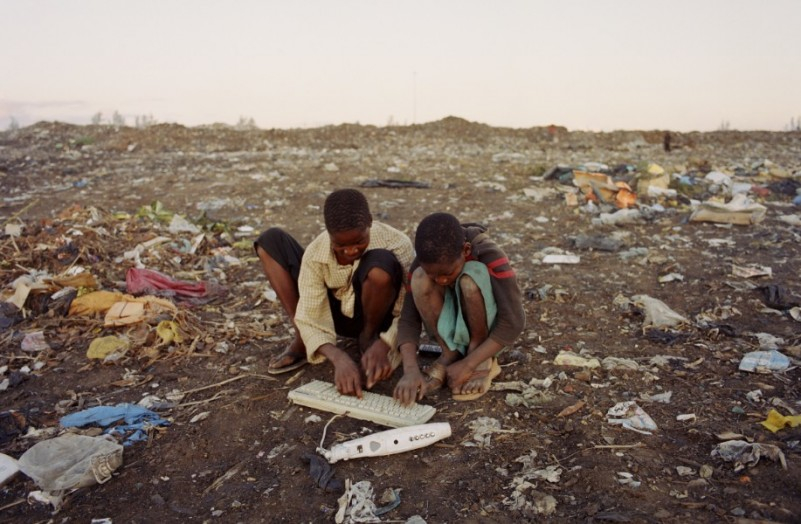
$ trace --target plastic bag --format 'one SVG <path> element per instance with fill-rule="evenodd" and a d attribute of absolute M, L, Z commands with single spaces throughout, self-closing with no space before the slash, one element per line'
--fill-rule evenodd
<path fill-rule="evenodd" d="M 58 437 L 37 443 L 19 458 L 18 465 L 20 470 L 35 481 L 42 490 L 50 492 L 68 490 L 104 483 L 110 479 L 113 472 L 123 464 L 123 446 L 116 442 L 113 437 L 107 436 L 92 437 L 67 433 Z"/>

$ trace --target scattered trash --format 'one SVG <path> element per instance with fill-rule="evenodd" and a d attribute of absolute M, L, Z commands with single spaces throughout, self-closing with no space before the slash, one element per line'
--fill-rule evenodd
<path fill-rule="evenodd" d="M 17 460 L 7 455 L 0 453 L 0 487 L 4 486 L 8 482 L 16 475 L 19 469 Z"/>
<path fill-rule="evenodd" d="M 35 353 L 51 349 L 49 345 L 45 339 L 43 330 L 26 334 L 21 343 L 21 351 Z"/>
<path fill-rule="evenodd" d="M 330 464 L 319 455 L 311 453 L 303 453 L 302 460 L 309 464 L 309 473 L 317 486 L 327 492 L 336 493 L 341 492 L 344 487 L 344 483 L 340 480 L 333 478 L 334 470 Z"/>
<path fill-rule="evenodd" d="M 576 353 L 569 351 L 560 351 L 556 358 L 554 360 L 554 365 L 565 366 L 569 366 L 582 367 L 592 369 L 600 367 L 601 365 L 600 361 L 596 358 L 589 358 L 578 355 Z"/>
<path fill-rule="evenodd" d="M 189 422 L 192 424 L 205 420 L 210 416 L 210 412 L 206 411 L 197 414 L 191 418 Z"/>
<path fill-rule="evenodd" d="M 73 489 L 104 483 L 110 480 L 113 472 L 123 464 L 123 447 L 110 436 L 93 437 L 68 433 L 58 437 L 40 442 L 31 447 L 19 458 L 18 465 L 20 470 L 35 481 L 38 486 L 47 494 L 52 494 L 58 497 Z M 59 499 L 49 500 L 57 510 Z"/>
<path fill-rule="evenodd" d="M 495 418 L 483 416 L 471 421 L 468 427 L 473 430 L 472 441 L 465 441 L 462 445 L 470 447 L 489 448 L 491 444 L 491 438 L 494 433 L 509 433 L 514 431 L 501 429 L 501 422 Z"/>
<path fill-rule="evenodd" d="M 175 213 L 172 218 L 168 227 L 168 231 L 172 234 L 177 234 L 185 232 L 193 234 L 197 234 L 201 231 L 198 227 L 187 220 L 183 217 Z"/>
<path fill-rule="evenodd" d="M 23 225 L 16 223 L 7 223 L 5 226 L 4 231 L 7 236 L 14 237 L 20 237 L 22 233 L 23 229 Z"/>
<path fill-rule="evenodd" d="M 207 302 L 225 293 L 225 289 L 221 286 L 205 282 L 187 282 L 174 279 L 158 271 L 145 269 L 130 268 L 126 274 L 126 281 L 127 291 L 134 295 L 150 294 L 165 297 L 175 298 L 177 300 L 183 300 L 198 304 Z"/>
<path fill-rule="evenodd" d="M 634 224 L 640 222 L 642 219 L 642 215 L 639 209 L 633 208 L 629 208 L 627 209 L 621 209 L 613 213 L 602 213 L 597 217 L 592 219 L 592 224 L 609 225 L 621 225 Z"/>
<path fill-rule="evenodd" d="M 634 475 L 628 472 L 617 472 L 617 476 L 616 481 L 620 484 L 629 486 L 633 488 L 637 488 L 641 486 L 641 482 L 634 479 Z"/>
<path fill-rule="evenodd" d="M 729 202 L 724 204 L 716 201 L 709 201 L 701 203 L 688 219 L 692 222 L 711 222 L 732 224 L 739 225 L 750 225 L 759 223 L 764 219 L 767 209 L 764 205 L 752 202 L 746 195 L 740 193 L 733 196 Z"/>
<path fill-rule="evenodd" d="M 635 431 L 642 434 L 650 435 L 658 429 L 656 424 L 646 412 L 633 401 L 625 401 L 617 404 L 607 411 L 608 423 L 615 425 L 621 425 L 623 428 Z"/>
<path fill-rule="evenodd" d="M 746 353 L 740 362 L 738 369 L 742 371 L 761 373 L 770 373 L 776 371 L 781 371 L 787 369 L 790 365 L 790 359 L 778 351 L 773 350 L 771 351 L 759 351 Z"/>
<path fill-rule="evenodd" d="M 653 327 L 656 328 L 673 327 L 682 324 L 690 324 L 688 319 L 674 311 L 662 301 L 647 295 L 635 295 L 631 297 L 631 302 L 637 307 L 644 310 L 644 317 L 643 328 Z"/>
<path fill-rule="evenodd" d="M 345 491 L 342 496 L 338 499 L 339 508 L 335 516 L 335 522 L 339 524 L 374 522 L 381 522 L 376 513 L 377 507 L 372 499 L 374 495 L 372 485 L 370 481 L 359 481 L 352 485 L 350 479 L 345 480 Z"/>
<path fill-rule="evenodd" d="M 181 343 L 184 339 L 177 323 L 172 320 L 163 320 L 156 326 L 156 332 L 164 345 L 169 345 L 173 343 Z"/>
<path fill-rule="evenodd" d="M 95 424 L 101 427 L 106 427 L 121 421 L 125 423 L 108 428 L 104 433 L 124 436 L 124 445 L 127 446 L 147 439 L 147 431 L 152 428 L 169 425 L 170 422 L 162 418 L 158 414 L 138 405 L 121 403 L 114 406 L 98 406 L 64 416 L 60 421 L 61 427 L 82 427 Z"/>
<path fill-rule="evenodd" d="M 580 257 L 576 255 L 572 255 L 566 254 L 562 255 L 558 254 L 551 254 L 545 256 L 542 260 L 543 263 L 548 264 L 578 264 L 580 261 Z"/>
<path fill-rule="evenodd" d="M 0 445 L 3 445 L 13 440 L 17 437 L 25 434 L 25 432 L 28 426 L 26 418 L 23 413 L 13 410 L 0 412 Z"/>
<path fill-rule="evenodd" d="M 506 382 L 494 382 L 490 388 L 494 391 L 506 391 L 510 390 L 520 392 L 518 393 L 508 393 L 505 398 L 505 403 L 511 407 L 523 406 L 529 408 L 544 404 L 552 400 L 554 395 L 546 391 L 551 385 L 553 381 L 550 377 L 543 380 L 533 379 L 528 383 L 522 381 Z"/>
<path fill-rule="evenodd" d="M 635 361 L 631 359 L 622 358 L 618 357 L 605 357 L 601 362 L 602 368 L 608 370 L 623 369 L 627 369 L 637 371 L 641 369 L 639 364 Z"/>
<path fill-rule="evenodd" d="M 801 415 L 797 415 L 787 416 L 783 415 L 773 408 L 768 414 L 767 419 L 761 422 L 761 425 L 773 433 L 775 433 L 788 426 L 793 428 L 801 425 Z"/>
<path fill-rule="evenodd" d="M 622 247 L 623 243 L 621 240 L 616 238 L 598 235 L 588 235 L 580 234 L 570 239 L 573 245 L 576 249 L 612 252 L 618 251 Z"/>
<path fill-rule="evenodd" d="M 711 453 L 711 457 L 719 457 L 723 460 L 729 462 L 734 462 L 734 471 L 738 472 L 748 467 L 752 467 L 756 465 L 762 457 L 766 457 L 774 461 L 779 461 L 783 469 L 787 469 L 786 458 L 778 446 L 769 444 L 751 443 L 740 440 L 731 440 L 718 444 Z"/>
<path fill-rule="evenodd" d="M 341 460 L 347 460 L 358 458 L 382 456 L 405 452 L 425 447 L 443 439 L 451 436 L 451 427 L 448 422 L 434 423 L 422 424 L 386 430 L 345 442 L 335 444 L 330 450 L 320 447 L 316 451 L 332 464 Z"/>
<path fill-rule="evenodd" d="M 758 342 L 759 342 L 760 350 L 765 351 L 777 350 L 785 345 L 785 340 L 781 338 L 768 333 L 754 333 L 753 336 L 757 338 Z"/>
<path fill-rule="evenodd" d="M 594 173 L 577 170 L 573 172 L 573 184 L 578 187 L 588 201 L 612 204 L 621 209 L 630 207 L 636 202 L 636 196 L 626 182 L 613 182 L 612 178 L 607 175 L 600 173 Z"/>
<path fill-rule="evenodd" d="M 670 404 L 672 396 L 672 391 L 666 392 L 654 395 L 650 395 L 646 393 L 640 393 L 640 399 L 647 402 L 654 402 Z"/>
<path fill-rule="evenodd" d="M 151 296 L 146 296 L 138 298 L 123 296 L 123 300 L 113 303 L 106 313 L 104 320 L 104 326 L 108 327 L 115 326 L 122 326 L 139 323 L 156 317 L 162 313 L 167 312 L 173 314 L 177 313 L 177 309 L 175 305 L 167 299 Z"/>
<path fill-rule="evenodd" d="M 371 179 L 358 184 L 362 187 L 372 188 L 376 187 L 399 188 L 412 188 L 427 189 L 432 186 L 428 183 L 424 182 L 390 179 L 383 179 L 379 180 L 375 179 Z"/>
<path fill-rule="evenodd" d="M 86 354 L 87 358 L 92 359 L 101 359 L 105 362 L 109 362 L 117 360 L 126 354 L 130 347 L 130 343 L 127 337 L 107 336 L 93 340 L 90 344 Z"/>
<path fill-rule="evenodd" d="M 123 300 L 126 296 L 122 293 L 103 290 L 99 290 L 85 294 L 74 299 L 70 306 L 68 316 L 91 316 L 97 313 L 104 314 L 117 302 Z"/>
<path fill-rule="evenodd" d="M 563 409 L 557 414 L 557 418 L 566 417 L 571 415 L 577 412 L 585 406 L 586 402 L 580 400 L 574 404 Z"/>
<path fill-rule="evenodd" d="M 4 302 L 0 302 L 0 333 L 23 320 L 23 317 L 20 308 L 11 302 L 6 301 Z"/>
<path fill-rule="evenodd" d="M 739 266 L 732 264 L 732 276 L 744 278 L 753 278 L 765 276 L 769 277 L 772 276 L 772 270 L 770 267 L 754 265 L 752 266 Z"/>
<path fill-rule="evenodd" d="M 684 281 L 684 276 L 678 273 L 671 273 L 658 277 L 658 282 L 663 283 L 678 281 Z"/>

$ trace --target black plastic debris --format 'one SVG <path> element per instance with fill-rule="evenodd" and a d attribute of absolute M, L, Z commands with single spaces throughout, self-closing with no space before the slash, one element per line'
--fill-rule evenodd
<path fill-rule="evenodd" d="M 0 332 L 4 331 L 19 322 L 23 319 L 21 312 L 15 305 L 9 302 L 0 302 Z"/>
<path fill-rule="evenodd" d="M 773 309 L 784 310 L 790 309 L 794 307 L 798 307 L 801 303 L 797 298 L 792 296 L 786 288 L 779 285 L 772 284 L 768 285 L 760 286 L 757 289 L 763 293 L 763 300 L 767 306 Z"/>
<path fill-rule="evenodd" d="M 426 189 L 431 187 L 430 183 L 404 180 L 392 179 L 371 179 L 365 181 L 360 184 L 361 187 L 373 188 L 377 187 L 400 188 L 415 188 Z"/>
<path fill-rule="evenodd" d="M 602 236 L 603 235 L 587 235 L 581 234 L 570 238 L 571 245 L 575 248 L 581 250 L 590 250 L 612 252 L 616 252 L 622 247 L 623 243 L 621 240 L 615 238 Z"/>
<path fill-rule="evenodd" d="M 317 486 L 327 492 L 336 493 L 341 493 L 344 489 L 344 484 L 341 480 L 333 478 L 334 470 L 332 466 L 324 459 L 318 455 L 311 453 L 306 453 L 302 455 L 303 461 L 309 464 L 310 468 L 309 474 L 315 482 Z"/>

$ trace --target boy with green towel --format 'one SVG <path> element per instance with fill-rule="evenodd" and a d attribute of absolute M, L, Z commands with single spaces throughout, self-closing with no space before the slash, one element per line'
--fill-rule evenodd
<path fill-rule="evenodd" d="M 394 397 L 404 403 L 420 400 L 428 392 L 448 384 L 455 400 L 473 400 L 485 394 L 500 371 L 496 356 L 505 346 L 511 345 L 524 329 L 525 321 L 521 293 L 507 256 L 488 236 L 486 228 L 478 224 L 461 224 L 455 216 L 445 213 L 434 213 L 424 218 L 419 225 L 415 237 L 416 258 L 411 267 L 411 282 L 400 318 L 397 343 L 402 357 L 404 374 L 394 390 Z M 422 324 L 442 348 L 442 355 L 424 372 L 420 371 L 416 356 Z"/>

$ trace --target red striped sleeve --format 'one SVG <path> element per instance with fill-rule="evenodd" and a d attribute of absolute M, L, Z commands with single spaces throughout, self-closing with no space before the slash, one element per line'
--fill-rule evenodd
<path fill-rule="evenodd" d="M 491 276 L 499 279 L 503 279 L 510 278 L 515 276 L 515 272 L 510 268 L 504 271 L 495 271 L 495 267 L 496 268 L 503 265 L 508 265 L 509 261 L 507 257 L 502 257 L 487 264 L 488 270 Z"/>

